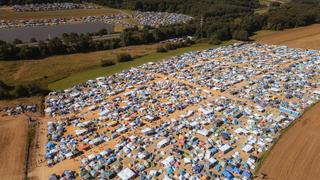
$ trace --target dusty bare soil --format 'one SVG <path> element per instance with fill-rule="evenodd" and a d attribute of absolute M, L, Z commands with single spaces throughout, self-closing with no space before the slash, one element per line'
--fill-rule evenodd
<path fill-rule="evenodd" d="M 23 116 L 14 116 L 10 117 L 0 117 L 0 179 L 6 179 L 15 180 L 15 179 L 19 180 L 24 179 L 25 162 L 26 142 L 28 130 L 28 122 L 27 117 Z"/>
<path fill-rule="evenodd" d="M 283 135 L 273 149 L 270 154 L 266 159 L 259 171 L 258 175 L 262 173 L 267 174 L 267 179 L 278 180 L 283 180 L 287 179 L 293 180 L 297 179 L 312 180 L 320 179 L 320 110 L 320 103 L 319 103 L 306 112 L 298 121 L 298 122 L 285 133 Z"/>
<path fill-rule="evenodd" d="M 307 180 L 320 179 L 320 106 L 320 102 L 304 114 L 300 119 L 298 119 L 296 124 L 283 134 L 262 165 L 257 175 L 266 174 L 268 179 L 276 180 L 280 180 L 289 179 L 287 180 L 302 179 Z M 256 41 L 260 43 L 280 45 L 286 45 L 295 48 L 320 49 L 320 24 L 288 30 L 277 32 L 267 32 L 261 33 L 253 37 Z"/>
<path fill-rule="evenodd" d="M 260 43 L 266 44 L 281 45 L 286 45 L 290 47 L 297 48 L 316 49 L 320 49 L 320 24 L 316 24 L 314 25 L 308 26 L 300 28 L 291 29 L 282 31 L 274 32 L 267 32 L 269 33 L 263 32 L 263 31 L 252 37 L 255 40 Z"/>

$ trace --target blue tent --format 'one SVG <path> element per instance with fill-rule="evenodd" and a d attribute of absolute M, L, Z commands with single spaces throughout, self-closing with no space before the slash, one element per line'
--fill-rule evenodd
<path fill-rule="evenodd" d="M 216 154 L 219 150 L 215 147 L 211 149 L 210 150 L 210 151 L 212 155 Z"/>
<path fill-rule="evenodd" d="M 222 173 L 222 175 L 228 179 L 232 179 L 234 177 L 233 174 L 226 170 L 225 169 Z"/>
<path fill-rule="evenodd" d="M 167 173 L 169 174 L 173 174 L 174 171 L 172 167 L 171 166 L 167 168 Z"/>
<path fill-rule="evenodd" d="M 252 173 L 248 171 L 243 171 L 242 175 L 245 177 L 250 178 L 252 177 Z"/>
<path fill-rule="evenodd" d="M 180 170 L 180 175 L 183 176 L 186 174 L 185 170 Z"/>
<path fill-rule="evenodd" d="M 233 172 L 233 168 L 231 166 L 227 166 L 225 169 L 230 172 Z"/>
<path fill-rule="evenodd" d="M 56 146 L 55 145 L 54 143 L 50 141 L 51 142 L 48 142 L 46 146 L 48 149 L 51 149 Z"/>
<path fill-rule="evenodd" d="M 241 174 L 242 172 L 242 170 L 236 167 L 234 167 L 233 172 L 236 174 Z"/>
<path fill-rule="evenodd" d="M 203 171 L 204 165 L 200 164 L 195 164 L 197 165 L 193 166 L 192 171 L 193 169 L 193 172 L 197 174 L 200 173 L 201 173 L 202 169 Z"/>

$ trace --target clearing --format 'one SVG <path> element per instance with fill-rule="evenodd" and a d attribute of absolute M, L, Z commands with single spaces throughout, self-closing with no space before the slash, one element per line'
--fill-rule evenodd
<path fill-rule="evenodd" d="M 291 29 L 286 30 L 282 31 L 262 31 L 258 32 L 255 36 L 252 36 L 252 39 L 259 43 L 267 44 L 282 45 L 286 45 L 293 48 L 319 49 L 320 49 L 320 24 L 315 24 L 309 26 Z"/>

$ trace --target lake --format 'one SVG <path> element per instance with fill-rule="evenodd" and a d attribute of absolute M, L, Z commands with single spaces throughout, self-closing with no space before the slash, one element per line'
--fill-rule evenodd
<path fill-rule="evenodd" d="M 15 39 L 19 39 L 25 42 L 30 42 L 28 41 L 32 38 L 36 38 L 38 40 L 45 40 L 48 38 L 60 37 L 64 33 L 71 33 L 73 32 L 78 34 L 91 32 L 97 32 L 103 28 L 108 30 L 108 32 L 113 32 L 113 25 L 104 23 L 98 23 L 94 22 L 96 23 L 91 23 L 69 24 L 58 25 L 48 26 L 42 26 L 28 27 L 24 27 L 5 29 L 0 29 L 0 40 L 11 42 Z"/>

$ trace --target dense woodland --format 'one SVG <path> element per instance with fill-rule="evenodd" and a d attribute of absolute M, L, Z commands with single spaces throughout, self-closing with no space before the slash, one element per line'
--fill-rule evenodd
<path fill-rule="evenodd" d="M 39 46 L 17 46 L 17 44 L 0 41 L 0 59 L 8 60 L 31 59 L 42 58 L 48 56 L 60 54 L 69 54 L 73 53 L 112 49 L 124 46 L 151 43 L 158 42 L 166 39 L 185 36 L 189 35 L 198 37 L 199 39 L 206 40 L 212 43 L 217 44 L 225 40 L 234 39 L 246 41 L 256 31 L 264 29 L 279 30 L 308 25 L 320 22 L 320 5 L 318 1 L 310 0 L 293 0 L 293 2 L 285 4 L 273 4 L 267 13 L 261 14 L 254 14 L 254 10 L 260 6 L 258 0 L 91 0 L 88 2 L 93 2 L 102 5 L 106 5 L 111 7 L 145 11 L 163 11 L 183 13 L 191 15 L 195 17 L 193 21 L 187 24 L 172 25 L 158 28 L 145 27 L 141 29 L 136 27 L 124 30 L 121 34 L 120 39 L 104 40 L 93 40 L 90 35 L 66 34 L 62 37 L 39 42 Z M 10 5 L 15 4 L 46 2 L 58 2 L 55 0 L 1 0 L 2 4 Z M 77 3 L 82 1 L 73 1 Z"/>

